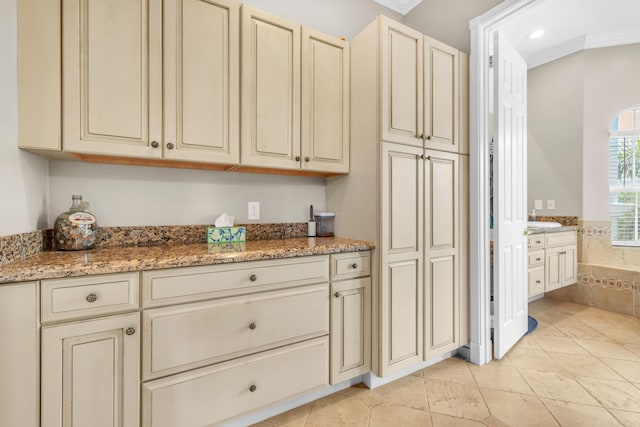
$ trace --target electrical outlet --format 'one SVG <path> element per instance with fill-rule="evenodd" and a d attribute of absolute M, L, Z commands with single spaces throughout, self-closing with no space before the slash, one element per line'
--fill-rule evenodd
<path fill-rule="evenodd" d="M 251 220 L 259 220 L 260 218 L 260 202 L 248 202 L 248 219 Z"/>
<path fill-rule="evenodd" d="M 550 210 L 554 210 L 555 208 L 555 200 L 547 200 L 547 209 Z"/>
<path fill-rule="evenodd" d="M 539 210 L 543 209 L 542 208 L 542 200 L 536 199 L 538 200 L 534 200 L 534 209 Z"/>

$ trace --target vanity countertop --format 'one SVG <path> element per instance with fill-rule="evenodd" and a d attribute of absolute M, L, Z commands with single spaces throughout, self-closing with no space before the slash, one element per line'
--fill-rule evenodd
<path fill-rule="evenodd" d="M 338 237 L 323 238 L 317 237 L 254 241 L 211 245 L 203 244 L 181 244 L 101 248 L 83 251 L 49 251 L 41 252 L 26 258 L 5 264 L 0 266 L 0 284 L 56 278 L 148 270 L 179 267 L 206 265 L 329 254 L 345 252 L 367 251 L 374 248 L 374 244 L 370 242 Z"/>
<path fill-rule="evenodd" d="M 570 231 L 577 231 L 578 227 L 576 226 L 564 226 L 560 227 L 555 227 L 551 228 L 543 227 L 528 227 L 527 230 L 529 235 L 540 234 L 550 233 L 554 233 Z"/>

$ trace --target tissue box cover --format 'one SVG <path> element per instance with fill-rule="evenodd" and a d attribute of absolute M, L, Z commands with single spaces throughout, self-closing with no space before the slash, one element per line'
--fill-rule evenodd
<path fill-rule="evenodd" d="M 216 243 L 239 242 L 246 242 L 246 227 L 209 227 L 207 234 L 207 243 Z"/>

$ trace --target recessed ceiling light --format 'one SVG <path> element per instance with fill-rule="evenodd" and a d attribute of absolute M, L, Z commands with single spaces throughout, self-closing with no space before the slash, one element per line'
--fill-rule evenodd
<path fill-rule="evenodd" d="M 544 31 L 542 30 L 537 30 L 533 32 L 528 36 L 531 39 L 536 39 L 544 35 Z"/>

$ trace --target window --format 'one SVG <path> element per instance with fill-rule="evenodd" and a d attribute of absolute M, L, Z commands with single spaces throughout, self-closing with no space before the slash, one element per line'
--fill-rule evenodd
<path fill-rule="evenodd" d="M 612 124 L 609 142 L 610 146 L 609 171 L 609 207 L 611 222 L 611 241 L 615 245 L 640 246 L 640 104 L 627 110 L 620 112 Z"/>

